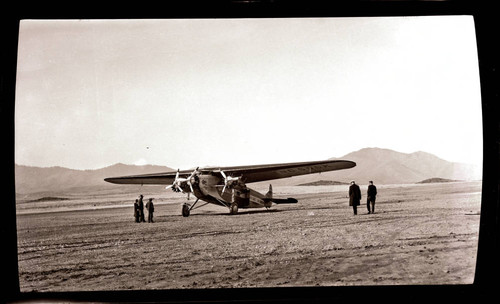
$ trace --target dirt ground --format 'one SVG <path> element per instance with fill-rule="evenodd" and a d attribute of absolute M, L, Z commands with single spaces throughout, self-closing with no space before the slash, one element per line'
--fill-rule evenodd
<path fill-rule="evenodd" d="M 357 216 L 353 215 L 352 208 L 348 206 L 347 187 L 293 187 L 274 191 L 284 197 L 293 196 L 299 200 L 299 204 L 274 206 L 270 209 L 240 209 L 238 215 L 230 215 L 225 208 L 209 205 L 193 210 L 189 218 L 181 217 L 182 196 L 160 198 L 161 194 L 156 194 L 155 223 L 135 223 L 132 216 L 134 197 L 129 195 L 105 194 L 88 201 L 83 197 L 75 197 L 63 201 L 32 203 L 18 203 L 17 215 L 19 276 L 21 292 L 173 289 L 250 287 L 448 284 L 471 284 L 474 277 L 480 217 L 481 182 L 455 182 L 449 183 L 414 185 L 379 185 L 375 214 L 368 214 L 364 203 L 359 207 Z M 367 188 L 362 188 L 364 201 Z"/>

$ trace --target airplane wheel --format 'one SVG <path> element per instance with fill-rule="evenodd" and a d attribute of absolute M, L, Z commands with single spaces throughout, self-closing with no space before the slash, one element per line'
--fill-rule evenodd
<path fill-rule="evenodd" d="M 188 217 L 190 214 L 190 205 L 186 203 L 184 205 L 183 203 L 182 210 L 182 216 L 184 217 Z"/>
<path fill-rule="evenodd" d="M 235 215 L 233 214 L 237 214 L 238 210 L 238 205 L 236 203 L 232 203 L 234 204 L 231 204 L 230 209 L 230 214 Z"/>

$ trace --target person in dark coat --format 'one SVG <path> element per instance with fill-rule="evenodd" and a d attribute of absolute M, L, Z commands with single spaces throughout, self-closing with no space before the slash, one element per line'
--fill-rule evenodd
<path fill-rule="evenodd" d="M 138 199 L 136 199 L 134 205 L 134 214 L 135 222 L 139 223 L 140 213 L 139 208 Z"/>
<path fill-rule="evenodd" d="M 143 197 L 142 193 L 139 197 L 138 206 L 139 204 L 139 214 L 140 216 L 139 221 L 141 222 L 145 222 L 144 213 L 144 208 Z"/>
<path fill-rule="evenodd" d="M 377 192 L 377 189 L 375 185 L 373 185 L 373 181 L 369 181 L 369 184 L 367 192 L 367 204 L 368 214 L 372 214 L 374 213 L 374 209 Z"/>
<path fill-rule="evenodd" d="M 146 204 L 146 208 L 148 211 L 148 221 L 149 223 L 153 223 L 153 215 L 154 209 L 153 198 L 149 198 L 148 202 Z"/>
<path fill-rule="evenodd" d="M 357 215 L 357 206 L 361 205 L 360 204 L 361 198 L 361 192 L 359 187 L 356 183 L 355 185 L 355 180 L 351 181 L 351 185 L 349 188 L 349 206 L 352 206 L 353 208 L 354 215 Z"/>

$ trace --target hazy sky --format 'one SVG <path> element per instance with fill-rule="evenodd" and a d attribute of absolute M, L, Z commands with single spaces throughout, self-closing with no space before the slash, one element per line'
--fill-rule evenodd
<path fill-rule="evenodd" d="M 184 169 L 206 165 L 239 165 L 318 160 L 341 156 L 366 147 L 380 147 L 407 153 L 424 150 L 448 161 L 482 164 L 482 127 L 479 73 L 473 18 L 468 16 L 434 17 L 281 19 L 94 20 L 23 20 L 20 26 L 15 121 L 15 161 L 19 164 L 47 167 L 60 166 L 78 169 L 96 169 L 117 163 L 136 164 L 155 164 Z"/>

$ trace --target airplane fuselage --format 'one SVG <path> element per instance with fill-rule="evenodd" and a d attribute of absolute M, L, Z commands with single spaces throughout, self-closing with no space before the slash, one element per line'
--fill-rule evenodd
<path fill-rule="evenodd" d="M 201 174 L 193 176 L 191 183 L 194 195 L 199 199 L 206 202 L 227 207 L 234 203 L 237 204 L 238 208 L 248 208 L 271 207 L 272 203 L 264 200 L 266 196 L 254 190 L 247 187 L 244 183 L 240 182 L 236 183 L 234 186 L 225 188 L 221 187 L 221 183 L 225 181 L 218 176 L 210 174 Z M 187 192 L 191 190 L 188 186 L 183 186 L 183 190 Z"/>

